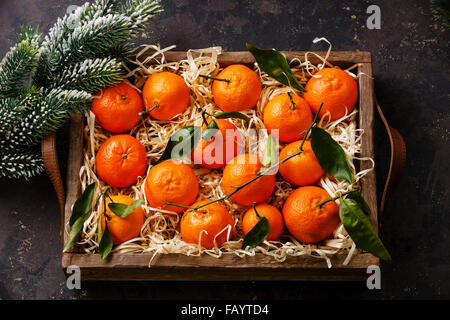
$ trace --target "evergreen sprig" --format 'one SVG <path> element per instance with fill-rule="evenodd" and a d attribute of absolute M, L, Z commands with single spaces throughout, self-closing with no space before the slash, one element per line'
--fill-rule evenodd
<path fill-rule="evenodd" d="M 84 62 L 74 64 L 63 70 L 56 76 L 53 86 L 67 89 L 68 88 L 72 88 L 78 90 L 82 90 L 94 94 L 103 88 L 108 87 L 116 83 L 120 82 L 123 70 L 120 62 L 113 58 L 98 58 L 96 59 L 89 59 L 82 61 Z"/>
<path fill-rule="evenodd" d="M 54 91 L 45 94 L 41 93 L 37 102 L 27 110 L 20 120 L 0 142 L 0 148 L 5 150 L 14 149 L 12 150 L 25 149 L 39 144 L 46 135 L 56 131 L 63 122 L 68 119 L 70 112 L 65 108 L 64 101 L 60 100 L 56 92 Z"/>
<path fill-rule="evenodd" d="M 5 150 L 0 151 L 0 172 L 2 177 L 18 179 L 19 178 L 23 178 L 27 179 L 39 174 L 41 174 L 44 170 L 44 166 L 41 154 L 40 149 L 36 148 L 31 150 L 17 151 L 12 150 L 4 151 Z"/>
<path fill-rule="evenodd" d="M 142 0 L 128 1 L 124 4 L 119 0 L 96 0 L 92 4 L 87 3 L 79 7 L 73 12 L 59 19 L 43 39 L 37 28 L 23 28 L 18 38 L 18 42 L 6 55 L 0 63 L 0 177 L 28 178 L 43 171 L 43 165 L 38 146 L 45 136 L 55 131 L 75 112 L 86 110 L 90 106 L 93 95 L 103 88 L 119 83 L 124 75 L 122 64 L 132 53 L 129 41 L 145 29 L 145 25 L 161 10 L 160 0 Z"/>
<path fill-rule="evenodd" d="M 11 97 L 17 96 L 24 88 L 23 83 L 29 74 L 37 67 L 38 47 L 40 43 L 39 37 L 37 34 L 37 30 L 29 29 L 23 29 L 22 33 L 19 36 L 19 43 L 8 52 L 0 63 L 0 98 Z"/>

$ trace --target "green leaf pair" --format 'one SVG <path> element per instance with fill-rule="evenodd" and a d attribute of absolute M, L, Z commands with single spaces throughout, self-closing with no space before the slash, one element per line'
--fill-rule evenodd
<path fill-rule="evenodd" d="M 367 203 L 358 191 L 354 191 L 347 195 L 346 199 L 341 200 L 339 211 L 341 221 L 352 239 L 359 248 L 367 251 L 384 260 L 391 260 L 391 256 L 382 243 L 370 222 L 370 209 Z M 311 146 L 319 163 L 325 171 L 336 178 L 344 180 L 351 184 L 353 183 L 352 173 L 348 164 L 345 153 L 341 146 L 324 130 L 315 126 L 311 132 Z"/>
<path fill-rule="evenodd" d="M 69 238 L 63 250 L 64 253 L 73 246 L 76 242 L 83 227 L 86 218 L 91 210 L 94 196 L 95 187 L 96 183 L 94 182 L 86 187 L 84 191 L 81 195 L 75 202 L 72 210 L 72 214 L 69 220 L 69 224 L 71 228 L 69 235 Z M 105 220 L 105 229 L 102 233 L 101 222 L 100 218 L 97 228 L 97 230 L 99 245 L 99 253 L 102 259 L 107 258 L 113 247 L 113 241 L 110 233 L 108 229 L 108 217 Z M 121 218 L 125 218 L 140 206 L 144 204 L 144 200 L 137 200 L 126 206 L 125 204 L 112 202 L 108 204 L 108 208 L 116 215 Z M 103 199 L 104 209 L 106 204 L 105 195 L 107 191 L 106 189 L 98 198 L 96 202 L 96 206 L 101 197 Z M 104 211 L 103 214 L 107 215 Z"/>
<path fill-rule="evenodd" d="M 94 182 L 86 187 L 86 188 L 82 194 L 75 202 L 72 210 L 72 214 L 69 220 L 69 224 L 71 228 L 69 235 L 69 238 L 63 250 L 64 253 L 71 247 L 75 244 L 81 231 L 83 227 L 84 222 L 91 208 L 94 195 L 95 187 L 96 183 Z"/>
<path fill-rule="evenodd" d="M 145 203 L 144 200 L 135 200 L 129 205 L 128 205 L 121 203 L 112 202 L 108 204 L 108 208 L 116 215 L 121 218 L 125 218 L 139 207 Z"/>
<path fill-rule="evenodd" d="M 194 149 L 200 138 L 201 134 L 201 128 L 197 126 L 186 126 L 176 131 L 170 138 L 162 155 L 154 164 L 155 165 L 169 159 L 180 159 L 185 157 L 189 155 Z"/>

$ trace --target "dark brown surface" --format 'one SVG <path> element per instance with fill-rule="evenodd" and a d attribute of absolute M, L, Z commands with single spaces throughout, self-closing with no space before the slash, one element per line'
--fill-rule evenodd
<path fill-rule="evenodd" d="M 369 291 L 364 283 L 268 282 L 228 282 L 210 283 L 204 282 L 82 283 L 82 290 L 73 291 L 66 288 L 60 265 L 61 252 L 58 205 L 48 178 L 43 176 L 26 181 L 0 180 L 0 297 L 4 299 L 65 299 L 124 298 L 151 299 L 181 298 L 240 299 L 380 298 L 385 299 L 412 298 L 450 298 L 450 236 L 450 207 L 448 189 L 450 182 L 450 147 L 448 142 L 449 118 L 449 32 L 430 10 L 428 1 L 375 1 L 381 7 L 381 30 L 368 30 L 365 26 L 367 8 L 371 1 L 292 1 L 234 0 L 212 1 L 176 0 L 163 2 L 165 11 L 150 25 L 145 43 L 159 43 L 163 46 L 177 44 L 177 50 L 222 45 L 225 50 L 245 50 L 245 41 L 261 47 L 272 47 L 282 50 L 326 50 L 326 44 L 312 44 L 312 38 L 325 35 L 332 43 L 335 50 L 368 51 L 372 53 L 377 97 L 389 121 L 405 138 L 408 150 L 407 168 L 391 200 L 387 203 L 383 218 L 382 238 L 395 260 L 392 264 L 382 264 L 382 290 Z M 21 24 L 38 24 L 45 33 L 70 4 L 80 4 L 85 1 L 47 0 L 0 0 L 0 55 L 2 56 L 13 43 Z M 388 140 L 381 123 L 378 119 L 375 123 L 375 148 L 379 197 L 384 184 L 389 156 Z"/>
<path fill-rule="evenodd" d="M 281 264 L 272 258 L 259 253 L 252 257 L 240 258 L 234 255 L 224 255 L 220 260 L 206 255 L 199 257 L 190 257 L 180 254 L 162 255 L 156 258 L 149 269 L 149 261 L 153 260 L 152 254 L 131 255 L 115 254 L 111 259 L 103 260 L 96 254 L 84 255 L 76 253 L 76 248 L 72 248 L 70 252 L 63 255 L 62 264 L 64 270 L 73 264 L 79 266 L 84 280 L 201 280 L 206 278 L 210 280 L 314 280 L 343 281 L 354 280 L 365 281 L 367 267 L 379 264 L 379 259 L 368 254 L 355 258 L 346 266 L 342 264 L 348 254 L 338 254 L 330 260 L 334 268 L 330 270 L 324 260 L 320 261 L 316 258 L 307 256 L 290 257 Z M 364 73 L 364 76 L 359 78 L 359 127 L 363 132 L 361 157 L 374 158 L 374 112 L 373 79 L 370 52 L 332 52 L 329 56 L 329 62 L 342 67 L 358 63 L 358 73 Z M 83 148 L 82 137 L 83 119 L 78 115 L 71 119 L 68 166 L 67 189 L 68 194 L 65 207 L 65 217 L 64 244 L 68 241 L 70 229 L 68 227 L 73 204 L 81 193 L 78 173 L 81 169 Z M 378 211 L 376 192 L 375 171 L 361 181 L 362 193 L 371 210 L 371 221 L 376 230 L 378 229 Z M 250 65 L 255 61 L 248 51 L 225 52 L 217 58 L 221 67 L 238 63 Z M 186 59 L 186 52 L 173 51 L 164 56 L 168 62 Z M 304 57 L 305 52 L 286 52 L 287 59 L 291 60 L 296 57 Z M 360 161 L 361 170 L 369 168 L 367 161 Z M 47 169 L 51 174 L 56 169 L 54 165 Z M 309 60 L 313 63 L 319 63 L 320 60 Z M 146 61 L 146 56 L 141 56 L 142 61 Z"/>

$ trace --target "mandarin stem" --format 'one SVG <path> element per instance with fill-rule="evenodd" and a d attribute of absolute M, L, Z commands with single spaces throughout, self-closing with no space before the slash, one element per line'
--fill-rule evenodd
<path fill-rule="evenodd" d="M 341 197 L 350 193 L 354 192 L 356 190 L 351 190 L 340 194 L 337 196 L 330 198 L 324 200 L 317 204 L 317 207 L 321 208 L 323 205 L 329 202 L 334 201 Z"/>
<path fill-rule="evenodd" d="M 299 151 L 303 151 L 303 147 L 304 143 L 305 142 L 307 137 L 312 129 L 312 128 L 317 122 L 318 116 L 322 108 L 323 104 L 323 101 L 320 105 L 318 110 L 316 114 L 311 125 L 306 132 L 302 140 L 302 142 L 299 149 L 301 150 Z"/>
<path fill-rule="evenodd" d="M 232 81 L 228 79 L 217 78 L 206 75 L 204 75 L 200 74 L 199 77 L 201 77 L 214 80 L 220 81 L 224 81 L 229 83 Z"/>
<path fill-rule="evenodd" d="M 288 95 L 292 105 L 291 108 L 293 110 L 295 110 L 295 107 L 296 105 L 293 100 L 291 92 L 288 92 Z"/>
<path fill-rule="evenodd" d="M 256 209 L 256 203 L 253 203 L 253 208 L 258 219 L 261 220 L 262 218 L 259 214 L 257 210 Z"/>
<path fill-rule="evenodd" d="M 195 207 L 189 206 L 185 206 L 172 203 L 167 202 L 169 201 L 163 200 L 164 204 L 165 202 L 166 204 L 165 206 L 169 205 L 178 207 L 183 208 L 191 209 L 195 210 Z"/>
<path fill-rule="evenodd" d="M 207 121 L 205 114 L 205 112 L 203 109 L 201 112 L 201 117 L 202 115 L 203 123 L 205 124 L 206 128 L 209 124 Z"/>
<path fill-rule="evenodd" d="M 153 107 L 151 108 L 147 111 L 145 112 L 149 113 L 158 107 L 159 107 L 159 104 L 158 103 L 154 103 Z"/>

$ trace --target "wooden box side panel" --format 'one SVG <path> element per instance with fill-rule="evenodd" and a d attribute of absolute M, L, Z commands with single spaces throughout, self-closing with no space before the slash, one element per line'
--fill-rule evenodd
<path fill-rule="evenodd" d="M 344 65 L 349 65 L 359 63 L 371 63 L 371 53 L 360 51 L 356 52 L 344 51 L 337 51 L 335 52 L 331 52 L 327 60 L 329 62 L 335 65 L 343 66 Z M 218 57 L 218 61 L 221 66 L 226 66 L 237 63 L 249 65 L 253 64 L 255 61 L 252 55 L 247 51 L 239 51 L 235 52 L 222 52 Z M 300 51 L 282 51 L 288 60 L 295 58 L 305 61 L 305 57 L 306 53 L 309 61 L 314 64 L 324 63 L 318 56 L 325 57 L 327 53 L 325 52 L 315 52 L 316 56 L 310 52 Z M 169 51 L 165 53 L 165 57 L 168 62 L 175 62 L 181 60 L 186 59 L 188 53 L 181 51 Z M 145 53 L 138 59 L 143 60 L 149 57 L 152 53 Z M 192 52 L 194 57 L 200 53 Z"/>
<path fill-rule="evenodd" d="M 374 108 L 374 94 L 372 66 L 371 63 L 359 63 L 359 72 L 360 76 L 359 81 L 359 127 L 364 130 L 361 140 L 361 158 L 369 158 L 374 159 L 374 123 L 375 119 Z M 376 231 L 378 232 L 378 208 L 377 203 L 376 180 L 375 170 L 372 170 L 362 177 L 361 182 L 362 195 L 367 202 L 371 210 L 371 222 Z M 369 160 L 363 160 L 359 162 L 360 170 L 365 170 L 371 168 L 372 164 Z"/>
<path fill-rule="evenodd" d="M 288 257 L 282 264 L 269 256 L 261 255 L 240 258 L 233 254 L 225 254 L 219 259 L 206 255 L 201 257 L 176 254 L 164 254 L 154 257 L 150 254 L 114 254 L 104 261 L 98 255 L 76 254 L 63 254 L 63 268 L 73 265 L 81 266 L 82 278 L 86 280 L 214 280 L 310 280 L 355 281 L 367 278 L 366 269 L 368 265 L 377 264 L 377 259 L 370 254 L 363 254 L 355 256 L 347 266 L 342 265 L 347 255 L 340 254 L 329 258 L 334 266 L 340 265 L 340 268 L 328 268 L 324 260 L 308 256 Z"/>
<path fill-rule="evenodd" d="M 113 254 L 110 259 L 103 260 L 97 255 L 77 253 L 74 248 L 70 252 L 63 254 L 62 265 L 64 269 L 71 265 L 81 266 L 84 280 L 202 280 L 206 279 L 211 280 L 361 280 L 367 277 L 365 272 L 368 265 L 379 265 L 379 259 L 370 254 L 361 254 L 353 257 L 348 266 L 342 265 L 347 254 L 338 254 L 330 258 L 333 268 L 329 270 L 324 260 L 308 256 L 290 257 L 283 263 L 277 262 L 271 257 L 259 254 L 253 257 L 240 258 L 233 255 L 224 255 L 220 260 L 206 255 L 199 257 L 191 257 L 179 254 L 158 255 L 149 269 L 149 264 L 152 254 Z M 364 129 L 361 157 L 373 157 L 373 130 L 374 114 L 372 70 L 370 52 L 332 52 L 328 60 L 335 65 L 346 66 L 359 63 L 358 72 L 362 74 L 359 81 L 359 126 Z M 68 173 L 67 174 L 67 194 L 65 210 L 65 229 L 63 233 L 64 243 L 67 241 L 69 232 L 68 223 L 71 213 L 71 207 L 80 193 L 79 171 L 82 163 L 83 145 L 83 115 L 75 115 L 71 120 Z M 361 180 L 362 192 L 372 211 L 371 221 L 377 229 L 377 209 L 375 174 L 373 170 Z M 251 64 L 255 61 L 249 52 L 224 52 L 219 57 L 219 63 L 223 66 L 235 63 Z M 186 52 L 166 52 L 167 61 L 176 61 L 186 58 Z M 295 57 L 304 57 L 305 52 L 284 52 L 289 60 Z M 369 161 L 360 161 L 360 171 L 371 166 Z M 309 56 L 311 63 L 321 63 L 320 59 Z M 323 57 L 326 53 L 317 53 Z"/>
<path fill-rule="evenodd" d="M 64 222 L 62 235 L 64 246 L 68 240 L 69 232 L 70 232 L 69 221 L 74 203 L 81 193 L 81 188 L 79 174 L 82 165 L 83 157 L 83 145 L 84 141 L 83 137 L 84 123 L 82 114 L 76 114 L 71 117 L 70 122 L 69 147 L 67 177 L 67 191 L 64 216 Z M 74 252 L 75 250 L 71 248 L 70 252 Z"/>

